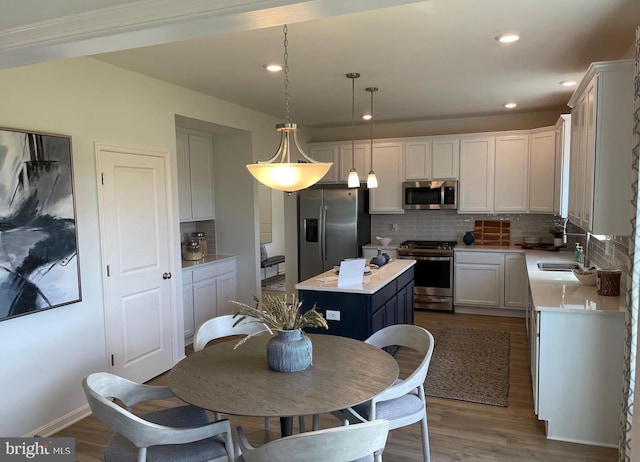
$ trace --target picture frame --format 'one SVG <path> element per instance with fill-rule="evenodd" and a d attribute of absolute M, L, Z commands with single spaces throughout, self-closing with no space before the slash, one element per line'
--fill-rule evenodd
<path fill-rule="evenodd" d="M 0 321 L 6 320 L 82 301 L 81 290 L 72 159 L 72 144 L 70 136 L 0 127 Z"/>

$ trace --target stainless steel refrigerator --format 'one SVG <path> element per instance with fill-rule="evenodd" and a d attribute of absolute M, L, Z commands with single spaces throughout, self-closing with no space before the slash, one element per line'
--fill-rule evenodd
<path fill-rule="evenodd" d="M 369 212 L 369 191 L 361 188 L 348 189 L 345 185 L 323 185 L 303 190 L 298 192 L 298 218 L 299 282 L 308 279 L 332 268 L 345 259 L 358 257 L 362 255 L 361 247 L 370 241 L 371 223 Z"/>

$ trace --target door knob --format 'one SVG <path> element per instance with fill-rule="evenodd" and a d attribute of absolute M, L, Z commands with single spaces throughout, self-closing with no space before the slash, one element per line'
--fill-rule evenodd
<path fill-rule="evenodd" d="M 169 272 L 165 272 L 165 274 L 164 272 L 162 276 L 163 278 L 164 279 L 170 279 L 172 276 L 173 275 Z"/>

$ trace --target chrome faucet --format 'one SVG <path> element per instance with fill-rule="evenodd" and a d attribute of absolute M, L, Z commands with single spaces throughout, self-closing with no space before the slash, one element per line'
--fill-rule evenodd
<path fill-rule="evenodd" d="M 584 255 L 584 266 L 586 267 L 590 266 L 588 264 L 589 258 L 588 260 L 590 237 L 590 233 L 587 231 L 583 233 L 575 233 L 567 232 L 568 217 L 565 217 L 563 225 L 563 243 L 566 244 L 567 242 L 567 236 L 576 236 L 583 237 L 585 240 L 584 249 L 583 247 Z"/>

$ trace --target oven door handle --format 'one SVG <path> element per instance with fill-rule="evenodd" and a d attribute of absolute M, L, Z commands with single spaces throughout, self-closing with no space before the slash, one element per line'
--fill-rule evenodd
<path fill-rule="evenodd" d="M 412 259 L 422 261 L 451 261 L 453 257 L 449 256 L 417 256 L 403 255 L 398 258 L 405 259 Z"/>

